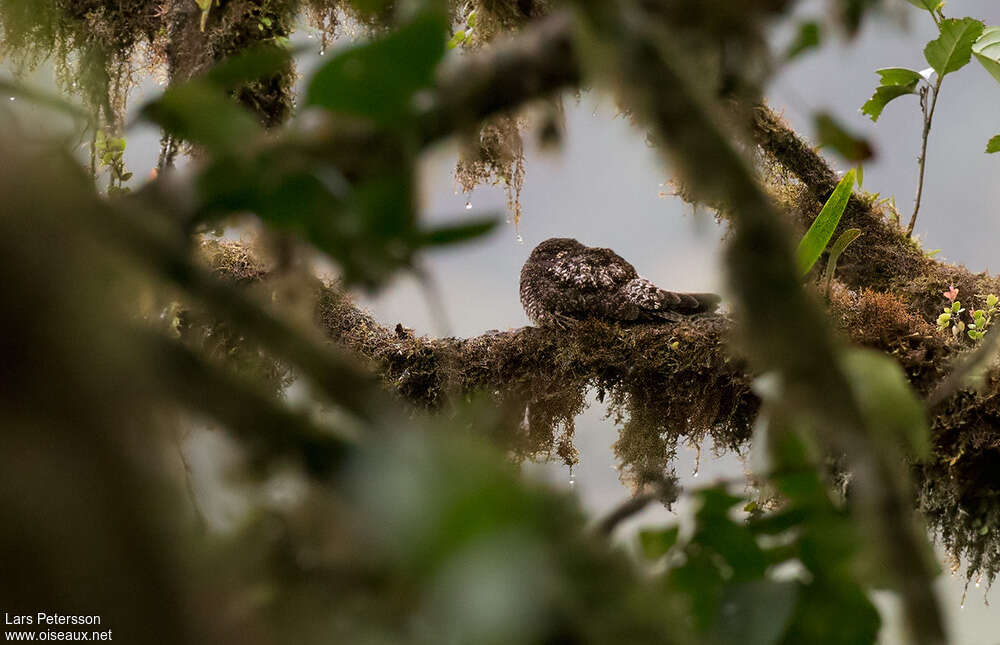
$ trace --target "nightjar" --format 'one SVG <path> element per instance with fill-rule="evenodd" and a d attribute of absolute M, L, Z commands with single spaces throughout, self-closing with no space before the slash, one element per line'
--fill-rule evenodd
<path fill-rule="evenodd" d="M 537 245 L 522 268 L 520 280 L 520 299 L 526 314 L 538 326 L 562 326 L 575 320 L 594 318 L 626 322 L 648 322 L 668 320 L 679 320 L 681 316 L 714 311 L 720 300 L 718 295 L 707 293 L 677 293 L 664 290 L 638 275 L 634 267 L 611 249 L 588 247 L 571 238 L 550 238 Z"/>

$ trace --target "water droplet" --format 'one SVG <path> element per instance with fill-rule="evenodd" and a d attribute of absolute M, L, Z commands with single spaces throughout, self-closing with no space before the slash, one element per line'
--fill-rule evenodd
<path fill-rule="evenodd" d="M 570 489 L 571 488 L 575 488 L 575 477 L 570 477 L 569 482 Z"/>
<path fill-rule="evenodd" d="M 308 34 L 307 37 L 307 39 L 313 39 L 313 35 L 312 34 Z"/>
<path fill-rule="evenodd" d="M 14 96 L 10 96 L 12 97 L 9 97 L 9 101 L 13 102 L 15 101 L 15 97 Z"/>
<path fill-rule="evenodd" d="M 524 239 L 523 238 L 519 233 L 516 238 L 516 239 L 519 244 L 523 244 L 524 243 Z"/>
<path fill-rule="evenodd" d="M 596 109 L 592 112 L 592 117 L 597 117 L 598 115 L 598 113 Z"/>
<path fill-rule="evenodd" d="M 699 472 L 698 471 L 694 471 L 692 475 L 693 478 L 698 478 L 699 474 Z"/>
<path fill-rule="evenodd" d="M 471 201 L 467 201 L 465 208 L 467 210 L 471 210 L 472 208 L 472 206 Z"/>

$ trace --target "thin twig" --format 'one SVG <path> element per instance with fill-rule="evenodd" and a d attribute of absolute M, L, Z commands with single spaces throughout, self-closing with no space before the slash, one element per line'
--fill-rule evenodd
<path fill-rule="evenodd" d="M 927 144 L 941 84 L 943 79 L 939 76 L 933 88 L 925 88 L 921 95 L 921 104 L 923 109 L 924 119 L 922 138 L 921 153 L 919 159 L 919 165 L 918 184 L 914 210 L 909 221 L 906 231 L 906 236 L 912 236 L 916 220 L 921 204 L 926 164 Z M 930 93 L 930 101 L 928 110 L 927 94 Z"/>
<path fill-rule="evenodd" d="M 199 531 L 204 533 L 207 529 L 207 521 L 204 513 L 198 500 L 198 496 L 194 486 L 192 469 L 185 453 L 181 436 L 175 436 L 175 444 L 177 452 L 183 466 L 186 492 L 194 514 Z"/>
<path fill-rule="evenodd" d="M 603 536 L 610 536 L 620 523 L 645 509 L 651 503 L 658 500 L 668 505 L 676 501 L 680 493 L 680 489 L 675 479 L 670 478 L 657 481 L 651 489 L 637 494 L 627 500 L 614 509 L 598 523 L 596 529 L 597 533 Z"/>

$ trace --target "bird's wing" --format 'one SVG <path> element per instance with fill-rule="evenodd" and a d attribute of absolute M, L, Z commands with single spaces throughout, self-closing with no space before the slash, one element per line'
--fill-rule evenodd
<path fill-rule="evenodd" d="M 587 291 L 614 291 L 636 276 L 634 266 L 607 249 L 589 249 L 582 253 L 560 253 L 552 262 L 549 268 L 550 275 L 561 286 Z"/>

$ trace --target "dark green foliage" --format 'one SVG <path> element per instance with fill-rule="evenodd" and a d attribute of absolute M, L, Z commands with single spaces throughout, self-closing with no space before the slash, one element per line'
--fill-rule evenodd
<path fill-rule="evenodd" d="M 417 107 L 414 101 L 415 92 L 430 85 L 436 67 L 445 50 L 445 32 L 447 25 L 443 12 L 428 10 L 386 37 L 369 44 L 355 47 L 337 56 L 318 71 L 311 80 L 306 95 L 306 103 L 323 107 L 335 113 L 342 113 L 369 118 L 384 126 L 401 126 Z"/>

